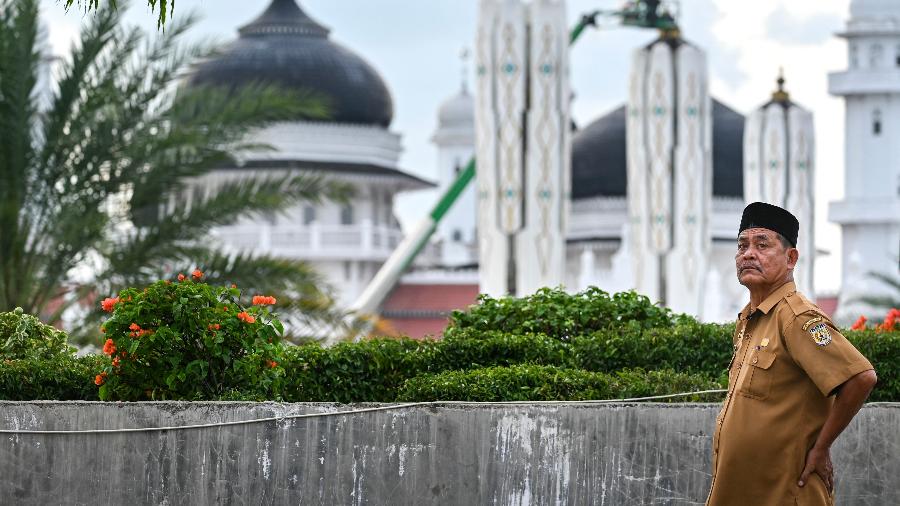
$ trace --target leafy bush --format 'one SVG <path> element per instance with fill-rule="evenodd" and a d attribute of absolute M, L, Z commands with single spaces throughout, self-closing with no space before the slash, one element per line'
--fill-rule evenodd
<path fill-rule="evenodd" d="M 397 396 L 400 401 L 470 401 L 487 402 L 510 401 L 543 401 L 616 399 L 639 397 L 723 388 L 719 383 L 701 375 L 692 375 L 670 371 L 656 371 L 628 370 L 610 374 L 527 364 L 513 366 L 484 368 L 465 371 L 453 371 L 419 376 L 406 381 Z M 676 402 L 721 400 L 722 396 L 716 393 L 671 399 Z"/>
<path fill-rule="evenodd" d="M 24 313 L 21 308 L 17 308 L 10 312 L 0 312 L 0 358 L 11 359 L 39 358 L 48 359 L 61 355 L 71 355 L 75 353 L 75 348 L 68 345 L 66 333 L 39 321 L 36 317 Z"/>
<path fill-rule="evenodd" d="M 396 389 L 407 379 L 423 372 L 438 342 L 406 339 L 378 339 L 351 343 L 342 343 L 330 348 L 324 348 L 314 343 L 286 348 L 283 363 L 287 373 L 283 390 L 283 400 L 291 402 L 324 401 L 333 402 L 390 402 L 396 397 Z"/>
<path fill-rule="evenodd" d="M 853 331 L 846 332 L 845 335 L 864 356 L 868 358 L 875 368 L 878 375 L 878 381 L 868 400 L 870 402 L 900 402 L 900 331 L 886 332 L 873 329 Z"/>
<path fill-rule="evenodd" d="M 236 389 L 246 395 L 277 397 L 284 370 L 278 365 L 282 352 L 282 325 L 264 306 L 273 302 L 267 298 L 254 297 L 256 305 L 248 309 L 240 305 L 238 288 L 213 287 L 207 284 L 185 279 L 177 283 L 160 281 L 141 291 L 133 288 L 126 289 L 115 299 L 106 299 L 102 306 L 113 313 L 100 329 L 108 336 L 103 351 L 113 359 L 95 378 L 101 399 L 140 400 L 145 399 L 214 399 Z M 199 279 L 203 274 L 196 270 L 194 278 Z"/>
<path fill-rule="evenodd" d="M 448 337 L 464 329 L 479 331 L 498 331 L 517 334 L 540 333 L 563 340 L 579 335 L 590 334 L 595 331 L 618 328 L 624 324 L 645 328 L 666 327 L 678 322 L 694 320 L 687 315 L 676 315 L 669 310 L 652 303 L 649 298 L 632 291 L 610 294 L 596 287 L 591 287 L 576 294 L 570 294 L 560 289 L 542 288 L 532 295 L 521 298 L 506 297 L 494 298 L 483 294 L 479 296 L 477 304 L 464 311 L 454 311 L 444 335 Z"/>
<path fill-rule="evenodd" d="M 110 361 L 107 357 L 96 355 L 77 357 L 66 354 L 60 354 L 49 358 L 4 359 L 0 368 L 0 399 L 17 401 L 38 400 L 78 400 L 95 401 L 99 400 L 97 388 L 94 384 L 94 376 L 98 370 L 109 365 Z"/>

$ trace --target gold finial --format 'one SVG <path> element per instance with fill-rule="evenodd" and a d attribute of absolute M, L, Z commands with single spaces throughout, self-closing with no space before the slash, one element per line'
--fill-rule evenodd
<path fill-rule="evenodd" d="M 783 67 L 779 67 L 778 77 L 776 81 L 777 85 L 777 90 L 773 92 L 772 97 L 772 101 L 783 102 L 787 102 L 789 99 L 789 94 L 784 89 L 784 83 L 785 83 Z"/>
<path fill-rule="evenodd" d="M 675 27 L 670 28 L 666 28 L 660 29 L 660 35 L 661 39 L 666 40 L 676 40 L 680 38 L 681 34 L 679 28 Z"/>

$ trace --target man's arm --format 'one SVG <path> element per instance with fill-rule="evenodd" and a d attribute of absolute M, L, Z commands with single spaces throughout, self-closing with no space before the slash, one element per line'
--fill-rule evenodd
<path fill-rule="evenodd" d="M 877 377 L 874 370 L 868 370 L 857 374 L 838 387 L 836 399 L 822 428 L 815 444 L 808 453 L 805 466 L 798 483 L 801 488 L 806 484 L 811 473 L 815 472 L 823 479 L 829 491 L 833 491 L 833 470 L 830 455 L 831 446 L 857 413 L 877 382 Z"/>

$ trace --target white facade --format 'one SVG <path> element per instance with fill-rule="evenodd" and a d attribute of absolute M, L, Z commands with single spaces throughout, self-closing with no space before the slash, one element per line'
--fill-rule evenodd
<path fill-rule="evenodd" d="M 900 136 L 900 3 L 881 0 L 854 0 L 851 4 L 851 15 L 844 33 L 839 34 L 848 41 L 849 69 L 829 75 L 829 92 L 845 99 L 845 148 L 844 199 L 830 204 L 829 219 L 842 227 L 842 282 L 837 319 L 846 324 L 861 314 L 878 317 L 871 308 L 855 300 L 859 297 L 886 294 L 887 287 L 867 275 L 868 271 L 897 276 L 900 259 Z"/>
<path fill-rule="evenodd" d="M 221 183 L 230 179 L 282 176 L 288 172 L 317 174 L 352 185 L 356 189 L 353 198 L 346 204 L 328 202 L 304 204 L 290 208 L 286 212 L 259 220 L 244 219 L 235 224 L 214 229 L 212 235 L 229 251 L 247 251 L 306 261 L 316 270 L 335 291 L 336 303 L 346 308 L 359 296 L 404 236 L 393 211 L 394 198 L 400 191 L 426 188 L 430 185 L 403 174 L 396 168 L 401 149 L 399 135 L 379 127 L 331 123 L 292 122 L 274 125 L 251 134 L 249 142 L 265 143 L 275 149 L 244 153 L 237 167 L 213 171 L 195 182 L 209 196 Z M 437 262 L 433 246 L 422 252 L 416 264 L 425 265 Z"/>

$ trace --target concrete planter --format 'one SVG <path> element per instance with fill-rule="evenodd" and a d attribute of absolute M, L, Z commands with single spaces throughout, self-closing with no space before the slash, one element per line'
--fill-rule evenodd
<path fill-rule="evenodd" d="M 389 410 L 179 430 L 93 434 L 0 434 L 0 496 L 3 504 L 177 505 L 234 504 L 564 504 L 583 505 L 703 504 L 709 483 L 711 436 L 718 404 L 618 404 L 558 403 L 484 404 L 444 403 Z M 23 430 L 108 429 L 215 423 L 376 407 L 384 405 L 360 405 L 199 402 L 96 403 L 88 402 L 0 402 L 0 428 Z M 839 440 L 832 454 L 836 464 L 838 505 L 900 505 L 900 403 L 881 403 L 867 405 Z"/>

